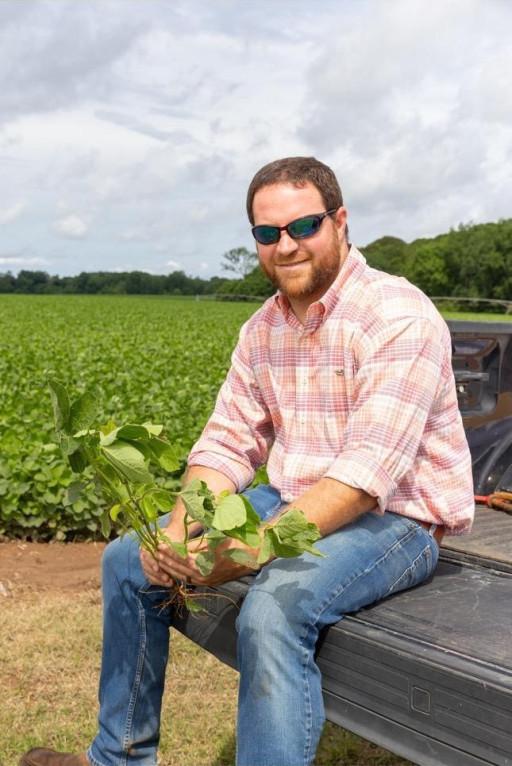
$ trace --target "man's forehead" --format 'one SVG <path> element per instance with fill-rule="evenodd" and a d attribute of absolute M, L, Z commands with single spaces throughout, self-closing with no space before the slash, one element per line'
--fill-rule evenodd
<path fill-rule="evenodd" d="M 253 208 L 290 204 L 296 204 L 303 200 L 310 202 L 323 201 L 319 190 L 310 182 L 308 181 L 303 184 L 299 185 L 287 182 L 273 184 L 261 187 L 255 194 L 253 202 Z"/>

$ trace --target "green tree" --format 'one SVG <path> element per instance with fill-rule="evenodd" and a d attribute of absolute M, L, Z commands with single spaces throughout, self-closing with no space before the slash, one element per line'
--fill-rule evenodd
<path fill-rule="evenodd" d="M 404 261 L 407 244 L 402 240 L 398 238 L 390 236 L 385 236 L 361 249 L 361 251 L 367 260 L 368 264 L 374 268 L 388 273 L 399 274 L 403 274 Z"/>
<path fill-rule="evenodd" d="M 230 250 L 223 254 L 224 261 L 222 264 L 222 268 L 227 271 L 231 271 L 241 276 L 242 279 L 248 276 L 254 269 L 258 261 L 257 253 L 251 252 L 244 247 L 239 247 Z"/>
<path fill-rule="evenodd" d="M 411 282 L 416 285 L 428 295 L 433 296 L 443 296 L 452 294 L 446 269 L 446 265 L 442 250 L 431 240 L 419 240 L 410 245 L 406 252 L 402 274 Z"/>
<path fill-rule="evenodd" d="M 269 297 L 275 292 L 275 288 L 267 279 L 258 265 L 245 278 L 236 280 L 228 280 L 218 289 L 218 293 L 222 295 L 243 296 L 252 296 L 260 298 L 265 298 Z"/>

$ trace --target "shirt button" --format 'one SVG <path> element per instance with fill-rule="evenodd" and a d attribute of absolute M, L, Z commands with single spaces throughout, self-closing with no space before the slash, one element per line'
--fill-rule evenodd
<path fill-rule="evenodd" d="M 283 501 L 288 503 L 292 502 L 293 498 L 292 494 L 290 493 L 284 493 L 282 496 Z"/>

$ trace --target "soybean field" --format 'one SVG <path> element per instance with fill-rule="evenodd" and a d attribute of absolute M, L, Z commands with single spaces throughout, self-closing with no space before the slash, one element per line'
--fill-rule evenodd
<path fill-rule="evenodd" d="M 101 510 L 95 490 L 68 507 L 63 504 L 64 491 L 73 478 L 56 442 L 47 376 L 60 380 L 76 395 L 88 390 L 97 397 L 99 422 L 111 419 L 118 424 L 149 421 L 163 424 L 185 467 L 186 456 L 213 408 L 216 394 L 227 370 L 240 327 L 260 304 L 213 302 L 154 296 L 50 296 L 2 295 L 0 299 L 0 536 L 69 540 L 98 536 Z M 179 487 L 179 474 L 165 479 L 168 486 Z"/>

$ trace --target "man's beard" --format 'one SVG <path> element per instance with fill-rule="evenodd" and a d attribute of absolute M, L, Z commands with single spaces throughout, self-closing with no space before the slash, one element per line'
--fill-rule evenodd
<path fill-rule="evenodd" d="M 304 280 L 288 279 L 284 276 L 279 276 L 276 272 L 275 266 L 266 264 L 260 260 L 260 266 L 267 279 L 287 297 L 291 299 L 299 299 L 314 296 L 321 297 L 329 288 L 335 280 L 340 270 L 342 262 L 341 247 L 337 231 L 334 231 L 328 249 L 321 255 L 304 247 L 300 249 L 299 254 L 308 258 L 314 267 L 308 279 Z M 289 260 L 293 263 L 293 258 L 297 258 L 297 252 Z"/>

